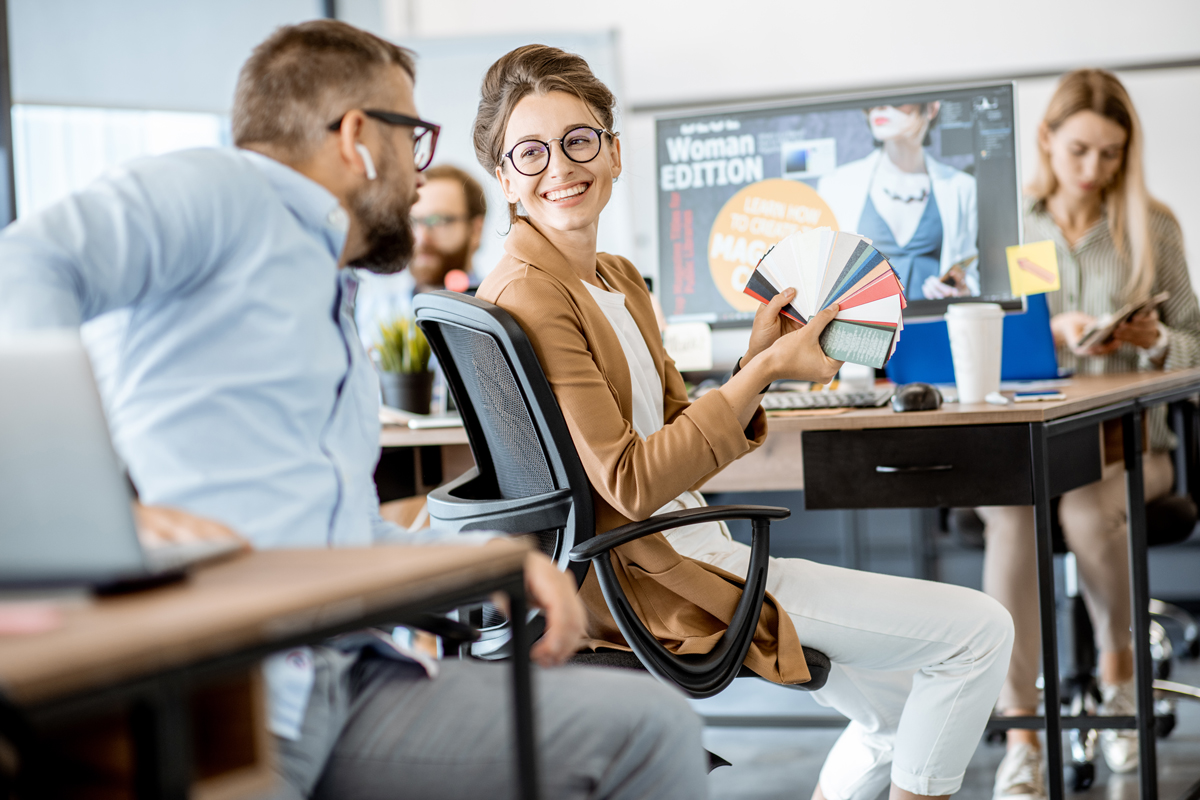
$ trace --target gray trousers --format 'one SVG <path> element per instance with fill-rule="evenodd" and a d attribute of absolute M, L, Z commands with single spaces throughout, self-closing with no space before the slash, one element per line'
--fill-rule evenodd
<path fill-rule="evenodd" d="M 298 742 L 277 738 L 278 798 L 516 798 L 510 668 L 506 665 L 464 661 L 442 661 L 440 675 L 431 681 L 417 665 L 314 647 L 315 683 Z M 544 670 L 533 668 L 533 683 L 542 798 L 707 798 L 707 782 L 698 718 L 681 695 L 648 676 L 623 670 L 573 667 Z"/>

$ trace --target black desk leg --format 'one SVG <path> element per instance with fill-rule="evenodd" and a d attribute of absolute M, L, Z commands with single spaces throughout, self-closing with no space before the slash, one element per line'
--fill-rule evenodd
<path fill-rule="evenodd" d="M 1053 546 L 1051 530 L 1051 502 L 1048 465 L 1048 443 L 1044 423 L 1032 423 L 1030 427 L 1031 469 L 1034 503 L 1039 612 L 1042 647 L 1048 792 L 1049 800 L 1064 800 L 1064 788 L 1060 690 L 1057 644 L 1055 592 L 1053 564 Z"/>
<path fill-rule="evenodd" d="M 1137 704 L 1136 718 L 1139 743 L 1139 773 L 1140 797 L 1157 798 L 1157 776 L 1152 663 L 1150 648 L 1149 586 L 1143 467 L 1142 411 L 1137 408 L 1122 417 L 1124 458 L 1127 483 L 1127 516 L 1129 535 L 1132 615 Z"/>
<path fill-rule="evenodd" d="M 526 619 L 527 609 L 523 578 L 518 578 L 508 589 L 512 627 L 512 658 L 513 692 L 520 796 L 526 800 L 536 800 L 539 796 L 535 726 L 529 655 L 531 643 Z"/>
<path fill-rule="evenodd" d="M 182 679 L 178 677 L 165 677 L 157 680 L 153 691 L 138 699 L 131 712 L 130 721 L 134 748 L 136 797 L 169 800 L 185 800 L 190 796 L 191 770 L 190 716 L 188 712 L 186 692 Z"/>
<path fill-rule="evenodd" d="M 35 796 L 34 787 L 38 786 L 39 778 L 44 778 L 46 768 L 44 755 L 38 745 L 37 738 L 27 718 L 17 706 L 9 702 L 0 691 L 0 749 L 5 752 L 0 755 L 6 763 L 0 764 L 0 798 Z"/>

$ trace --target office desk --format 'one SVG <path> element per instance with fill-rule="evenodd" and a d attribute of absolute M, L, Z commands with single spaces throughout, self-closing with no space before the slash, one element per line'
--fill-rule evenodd
<path fill-rule="evenodd" d="M 1100 479 L 1102 467 L 1098 426 L 1105 420 L 1121 418 L 1127 479 L 1138 713 L 1135 718 L 1061 718 L 1058 680 L 1044 681 L 1045 718 L 1026 722 L 1046 727 L 1049 798 L 1063 799 L 1062 728 L 1137 727 L 1139 738 L 1139 780 L 1142 798 L 1157 798 L 1157 791 L 1144 496 L 1142 473 L 1142 414 L 1151 406 L 1183 399 L 1200 391 L 1200 369 L 1172 372 L 1077 377 L 1064 389 L 1066 400 L 1001 406 L 987 404 L 951 405 L 937 411 L 896 414 L 888 408 L 850 411 L 843 414 L 772 418 L 766 443 L 706 484 L 705 491 L 751 491 L 755 489 L 804 489 L 805 508 L 969 507 L 983 505 L 1033 505 L 1035 512 L 1043 671 L 1046 676 L 1058 676 L 1051 532 L 1051 499 L 1067 491 Z"/>
<path fill-rule="evenodd" d="M 1149 602 L 1142 461 L 1142 414 L 1148 407 L 1180 400 L 1200 392 L 1200 368 L 1183 371 L 1076 377 L 1064 390 L 1066 400 L 996 406 L 988 404 L 953 404 L 937 411 L 896 414 L 888 408 L 772 418 L 765 445 L 726 468 L 703 487 L 706 492 L 805 489 L 805 508 L 878 508 L 967 507 L 983 505 L 1034 505 L 1044 675 L 1058 676 L 1050 515 L 1052 498 L 1101 478 L 1099 423 L 1121 418 L 1127 476 L 1138 715 L 1134 718 L 1068 718 L 1069 727 L 1137 727 L 1139 737 L 1141 797 L 1157 798 L 1157 787 L 1148 606 Z M 1044 694 L 1050 799 L 1062 800 L 1064 793 L 1058 680 L 1046 680 Z M 462 439 L 425 430 L 420 444 L 436 444 L 461 463 Z M 416 432 L 393 430 L 383 438 L 389 446 L 403 446 Z"/>
<path fill-rule="evenodd" d="M 133 594 L 64 605 L 65 624 L 57 630 L 33 635 L 0 637 L 0 718 L 20 741 L 30 746 L 41 732 L 114 709 L 129 708 L 139 797 L 223 796 L 259 786 L 251 776 L 211 783 L 192 793 L 189 705 L 191 688 L 214 676 L 253 669 L 261 658 L 274 652 L 368 626 L 402 623 L 426 612 L 444 610 L 500 590 L 512 597 L 515 653 L 527 653 L 528 641 L 524 623 L 523 548 L 502 543 L 485 548 L 388 546 L 323 550 L 281 550 L 257 552 L 197 570 L 188 581 Z M 522 797 L 536 797 L 533 722 L 527 658 L 513 658 L 515 718 Z"/>

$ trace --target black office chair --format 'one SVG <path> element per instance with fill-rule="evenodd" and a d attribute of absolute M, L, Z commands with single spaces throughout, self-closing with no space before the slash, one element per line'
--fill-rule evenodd
<path fill-rule="evenodd" d="M 444 370 L 459 408 L 476 463 L 471 471 L 433 491 L 427 498 L 431 524 L 440 529 L 465 532 L 486 530 L 532 536 L 538 548 L 582 583 L 590 561 L 595 568 L 605 600 L 632 653 L 613 650 L 577 654 L 575 663 L 642 669 L 700 699 L 720 692 L 738 675 L 754 675 L 743 666 L 760 615 L 766 587 L 770 520 L 789 517 L 788 509 L 756 506 L 723 506 L 672 512 L 595 536 L 591 488 L 562 415 L 527 335 L 506 312 L 491 304 L 458 294 L 439 291 L 421 294 L 414 303 L 416 318 Z M 653 533 L 688 524 L 729 519 L 751 519 L 753 528 L 750 564 L 743 593 L 727 631 L 708 655 L 678 655 L 669 652 L 650 634 L 629 603 L 615 575 L 609 553 L 613 548 Z M 496 644 L 507 639 L 503 617 L 496 609 L 486 609 L 473 621 L 482 622 L 481 641 L 470 647 L 476 656 L 504 650 Z M 829 675 L 829 660 L 822 652 L 804 648 L 812 680 L 795 688 L 812 691 L 821 688 Z"/>
<path fill-rule="evenodd" d="M 1067 547 L 1058 514 L 1059 498 L 1053 499 L 1051 512 L 1053 552 L 1065 556 L 1066 586 L 1064 616 L 1069 658 L 1065 667 L 1060 696 L 1065 713 L 1076 716 L 1091 713 L 1100 700 L 1093 626 L 1081 595 L 1075 562 Z M 1175 455 L 1176 484 L 1173 493 L 1146 504 L 1147 547 L 1157 547 L 1180 543 L 1190 537 L 1200 516 L 1195 498 L 1200 475 L 1197 437 L 1198 409 L 1191 401 L 1182 401 L 1171 405 L 1171 417 L 1180 443 Z M 1200 700 L 1200 689 L 1168 682 L 1176 648 L 1163 622 L 1178 628 L 1182 657 L 1192 659 L 1200 655 L 1200 633 L 1196 622 L 1185 609 L 1151 598 L 1151 652 L 1154 666 L 1156 731 L 1163 738 L 1175 727 L 1175 704 L 1178 699 Z M 1095 777 L 1094 758 L 1098 731 L 1071 730 L 1069 734 L 1072 758 L 1067 765 L 1069 782 L 1077 792 L 1090 787 Z M 984 524 L 973 509 L 950 509 L 946 527 L 964 546 L 982 548 Z"/>

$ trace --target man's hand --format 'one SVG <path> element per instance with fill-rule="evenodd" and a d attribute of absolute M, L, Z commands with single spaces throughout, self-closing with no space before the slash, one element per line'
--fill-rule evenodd
<path fill-rule="evenodd" d="M 577 594 L 577 586 L 572 573 L 560 571 L 551 560 L 541 553 L 532 552 L 527 555 L 525 566 L 525 582 L 529 605 L 541 608 L 546 620 L 546 632 L 531 649 L 530 657 L 543 668 L 561 664 L 579 649 L 586 631 L 586 617 L 584 608 Z"/>
<path fill-rule="evenodd" d="M 1157 309 L 1153 309 L 1147 313 L 1137 315 L 1118 326 L 1113 335 L 1114 340 L 1131 344 L 1139 348 L 1147 350 L 1151 349 L 1158 343 L 1159 331 L 1158 327 L 1159 317 Z"/>
<path fill-rule="evenodd" d="M 767 305 L 762 305 L 756 310 L 747 351 L 740 364 L 744 369 L 752 359 L 775 343 L 781 336 L 800 329 L 801 325 L 780 313 L 781 309 L 795 298 L 796 290 L 790 287 L 778 293 Z"/>
<path fill-rule="evenodd" d="M 173 543 L 183 543 L 204 540 L 232 539 L 241 543 L 244 550 L 248 552 L 253 549 L 250 542 L 220 523 L 179 510 L 162 506 L 147 506 L 134 502 L 133 509 L 138 536 L 144 546 L 149 547 Z"/>

